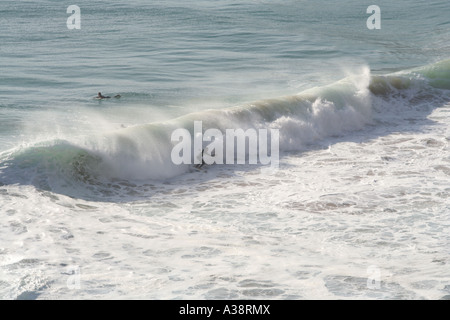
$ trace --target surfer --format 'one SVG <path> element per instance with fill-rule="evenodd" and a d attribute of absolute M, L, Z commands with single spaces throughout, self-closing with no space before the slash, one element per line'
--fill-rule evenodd
<path fill-rule="evenodd" d="M 100 93 L 102 92 L 98 92 L 98 94 L 96 98 L 99 99 L 108 99 L 112 97 L 109 96 L 104 96 Z M 114 98 L 119 99 L 122 97 L 120 96 L 122 95 L 118 94 L 114 96 Z"/>
<path fill-rule="evenodd" d="M 205 149 L 202 149 L 201 158 L 202 162 L 201 164 L 197 164 L 196 163 L 195 168 L 199 169 L 204 165 L 207 163 L 204 161 L 204 156 L 205 150 L 206 152 L 208 148 Z M 211 151 L 211 154 L 206 153 L 208 154 L 207 155 L 214 157 L 215 155 L 215 151 L 214 149 L 212 153 Z M 200 155 L 199 156 L 200 158 Z"/>
<path fill-rule="evenodd" d="M 197 164 L 196 163 L 195 168 L 199 169 L 205 164 L 206 164 L 203 158 L 204 153 L 205 149 L 202 149 L 201 158 L 202 162 L 201 164 Z"/>
<path fill-rule="evenodd" d="M 104 96 L 100 93 L 102 92 L 98 92 L 98 94 L 97 98 L 100 99 L 107 99 L 111 97 L 109 96 Z"/>

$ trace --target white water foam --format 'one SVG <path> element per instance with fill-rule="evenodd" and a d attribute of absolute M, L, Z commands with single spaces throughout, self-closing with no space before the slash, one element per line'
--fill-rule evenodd
<path fill-rule="evenodd" d="M 237 111 L 233 116 L 248 121 L 249 110 L 256 107 L 258 121 L 265 118 L 284 129 L 284 151 L 277 175 L 264 175 L 254 166 L 212 166 L 164 181 L 123 179 L 91 174 L 103 172 L 102 166 L 91 168 L 83 166 L 74 171 L 74 160 L 91 159 L 98 166 L 109 156 L 120 165 L 133 167 L 135 161 L 145 163 L 145 155 L 152 151 L 138 141 L 156 141 L 163 130 L 148 129 L 152 125 L 138 126 L 110 133 L 103 142 L 94 138 L 82 148 L 66 141 L 9 153 L 7 162 L 2 160 L 0 194 L 5 215 L 0 224 L 0 296 L 10 299 L 84 298 L 215 299 L 286 299 L 317 298 L 438 299 L 449 295 L 449 209 L 449 105 L 443 104 L 429 88 L 429 99 L 413 86 L 405 89 L 389 87 L 393 94 L 370 94 L 373 111 L 361 107 L 357 90 L 343 96 L 327 90 L 322 98 L 300 99 L 307 106 L 295 114 L 298 97 L 275 101 L 284 109 L 282 116 L 266 101 Z M 287 143 L 289 135 L 293 140 L 303 124 L 302 138 L 291 145 Z M 216 111 L 210 122 L 217 124 L 223 111 Z M 130 155 L 137 151 L 137 160 L 119 155 Z M 26 175 L 14 180 L 19 171 Z M 294 127 L 292 118 L 300 122 Z M 336 123 L 339 119 L 345 126 Z"/>

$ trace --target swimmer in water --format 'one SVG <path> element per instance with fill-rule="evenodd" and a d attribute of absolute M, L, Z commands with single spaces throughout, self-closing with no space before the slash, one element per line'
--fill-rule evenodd
<path fill-rule="evenodd" d="M 102 99 L 106 99 L 111 97 L 108 96 L 104 96 L 100 93 L 102 92 L 98 92 L 98 96 L 95 98 Z"/>

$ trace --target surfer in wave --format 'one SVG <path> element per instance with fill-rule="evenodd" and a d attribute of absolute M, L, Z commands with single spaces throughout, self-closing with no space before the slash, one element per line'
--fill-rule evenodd
<path fill-rule="evenodd" d="M 200 164 L 196 164 L 194 167 L 198 169 L 202 168 L 205 164 L 207 164 L 204 159 L 204 155 L 205 153 L 209 156 L 215 157 L 215 150 L 212 151 L 211 154 L 206 153 L 208 150 L 208 148 L 205 149 L 202 149 L 201 155 L 200 153 L 197 158 L 197 159 L 201 159 L 202 163 Z"/>

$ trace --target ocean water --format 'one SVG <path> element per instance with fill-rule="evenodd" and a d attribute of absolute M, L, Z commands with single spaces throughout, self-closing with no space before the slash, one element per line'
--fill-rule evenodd
<path fill-rule="evenodd" d="M 16 1 L 2 0 L 0 8 L 0 299 L 448 299 L 450 295 L 450 30 L 449 1 L 342 1 L 333 5 L 325 1 L 257 0 L 78 1 L 70 4 L 54 0 Z M 192 131 L 195 121 L 202 121 L 203 129 L 279 129 L 279 169 L 274 171 L 261 164 L 216 164 L 197 169 L 187 164 L 173 165 L 171 133 L 180 127 Z M 367 7 L 376 3 L 381 9 L 381 30 L 367 29 Z M 68 5 L 80 6 L 81 29 L 67 29 Z M 121 95 L 121 99 L 94 99 L 99 91 L 108 96 Z"/>

